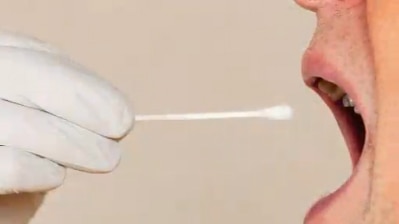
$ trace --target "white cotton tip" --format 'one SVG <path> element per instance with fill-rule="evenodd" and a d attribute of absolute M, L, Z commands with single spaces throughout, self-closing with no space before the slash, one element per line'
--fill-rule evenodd
<path fill-rule="evenodd" d="M 260 116 L 263 117 L 273 120 L 288 120 L 292 119 L 293 113 L 293 111 L 291 107 L 287 105 L 278 105 L 280 106 L 269 107 L 271 108 L 266 108 L 260 111 Z"/>

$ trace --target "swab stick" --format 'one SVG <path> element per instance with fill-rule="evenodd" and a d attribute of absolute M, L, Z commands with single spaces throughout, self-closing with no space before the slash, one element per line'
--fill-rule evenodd
<path fill-rule="evenodd" d="M 289 106 L 284 104 L 271 107 L 250 111 L 242 111 L 220 112 L 194 113 L 178 114 L 166 114 L 144 115 L 137 115 L 135 118 L 136 121 L 177 121 L 204 120 L 227 119 L 253 118 L 262 118 L 270 120 L 289 120 L 292 118 L 293 112 L 292 108 Z"/>

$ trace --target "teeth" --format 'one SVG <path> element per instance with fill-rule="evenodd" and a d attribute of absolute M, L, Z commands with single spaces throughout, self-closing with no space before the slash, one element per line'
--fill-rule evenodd
<path fill-rule="evenodd" d="M 355 105 L 353 100 L 347 95 L 345 95 L 342 99 L 342 105 L 345 107 L 353 107 L 353 111 L 357 114 L 361 114 L 360 113 L 358 109 Z"/>
<path fill-rule="evenodd" d="M 337 101 L 341 99 L 345 94 L 345 92 L 340 88 L 336 85 L 330 82 L 324 80 L 320 80 L 317 84 L 319 89 L 330 97 L 333 101 Z"/>
<path fill-rule="evenodd" d="M 342 105 L 345 107 L 355 107 L 355 105 L 352 99 L 347 95 L 345 95 L 342 99 Z"/>
<path fill-rule="evenodd" d="M 318 80 L 317 85 L 318 89 L 329 96 L 334 102 L 341 100 L 342 105 L 347 108 L 352 107 L 355 113 L 359 114 L 359 110 L 355 107 L 355 104 L 353 100 L 339 87 L 333 83 L 330 82 L 322 79 Z"/>

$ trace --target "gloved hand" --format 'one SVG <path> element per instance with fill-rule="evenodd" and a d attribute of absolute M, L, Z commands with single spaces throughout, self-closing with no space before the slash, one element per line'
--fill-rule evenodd
<path fill-rule="evenodd" d="M 118 90 L 102 79 L 69 59 L 56 49 L 36 39 L 12 33 L 2 32 L 0 38 L 0 194 L 6 194 L 18 192 L 30 192 L 45 191 L 55 188 L 63 183 L 66 168 L 87 172 L 110 172 L 116 167 L 120 159 L 120 149 L 117 141 L 123 138 L 132 128 L 134 117 L 127 99 Z"/>

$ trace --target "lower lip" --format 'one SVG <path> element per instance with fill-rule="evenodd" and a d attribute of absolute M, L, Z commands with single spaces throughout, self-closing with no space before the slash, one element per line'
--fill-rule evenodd
<path fill-rule="evenodd" d="M 350 187 L 353 188 L 353 184 L 354 178 L 358 173 L 358 165 L 366 144 L 363 145 L 363 142 L 358 142 L 355 134 L 352 129 L 350 119 L 347 113 L 341 108 L 334 104 L 327 96 L 322 93 L 317 89 L 314 89 L 328 106 L 331 110 L 339 126 L 349 151 L 350 156 L 352 163 L 352 173 L 348 180 L 346 180 L 344 184 L 336 190 L 330 194 L 319 200 L 308 212 L 305 217 L 305 223 L 325 223 L 317 218 L 321 216 L 325 210 L 332 206 L 337 199 L 343 197 L 347 198 L 347 192 Z M 358 150 L 362 147 L 362 150 Z"/>
<path fill-rule="evenodd" d="M 340 198 L 344 197 L 347 198 L 348 196 L 344 194 L 350 194 L 348 190 L 357 184 L 354 181 L 354 174 L 352 174 L 350 178 L 339 188 L 330 194 L 322 198 L 315 203 L 309 210 L 306 215 L 304 219 L 304 223 L 310 223 L 314 224 L 318 223 L 319 224 L 330 223 L 332 222 L 327 222 L 326 217 L 323 216 L 324 212 L 322 211 L 326 211 L 329 207 L 330 209 L 336 201 Z M 352 202 L 349 203 L 352 203 L 356 200 L 359 201 L 358 196 L 358 195 L 354 196 L 353 197 Z M 337 216 L 331 217 L 329 215 L 328 219 L 335 219 L 339 217 L 335 217 Z"/>

